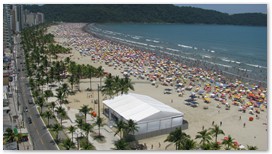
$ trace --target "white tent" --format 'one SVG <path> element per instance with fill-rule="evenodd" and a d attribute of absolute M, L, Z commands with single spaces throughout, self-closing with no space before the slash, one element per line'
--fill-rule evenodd
<path fill-rule="evenodd" d="M 138 131 L 134 134 L 141 134 L 150 132 L 160 130 L 171 128 L 182 125 L 183 117 L 183 113 L 152 98 L 148 96 L 138 94 L 128 93 L 130 94 L 118 96 L 112 99 L 103 101 L 104 105 L 108 107 L 109 111 L 109 120 L 115 119 L 111 117 L 119 118 L 117 120 L 123 120 L 127 121 L 130 119 L 137 123 Z"/>

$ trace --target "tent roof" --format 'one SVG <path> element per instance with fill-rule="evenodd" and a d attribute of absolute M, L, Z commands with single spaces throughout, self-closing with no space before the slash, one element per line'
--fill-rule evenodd
<path fill-rule="evenodd" d="M 116 112 L 120 115 L 127 120 L 131 119 L 137 122 L 142 121 L 145 119 L 150 119 L 148 120 L 165 118 L 167 117 L 180 116 L 184 115 L 183 114 L 183 113 L 173 108 L 162 103 L 155 99 L 145 95 L 136 94 L 132 93 L 129 93 L 129 94 L 118 96 L 112 99 L 103 101 L 104 104 Z M 152 116 L 152 119 L 148 118 Z"/>

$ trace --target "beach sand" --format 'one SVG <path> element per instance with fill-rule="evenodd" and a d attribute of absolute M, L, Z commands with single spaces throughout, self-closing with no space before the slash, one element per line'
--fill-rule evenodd
<path fill-rule="evenodd" d="M 189 125 L 188 129 L 183 131 L 194 139 L 198 131 L 201 131 L 204 125 L 204 129 L 212 127 L 212 122 L 219 125 L 221 121 L 222 123 L 221 129 L 225 131 L 225 135 L 218 136 L 218 141 L 222 141 L 224 136 L 231 135 L 240 144 L 245 145 L 253 145 L 258 147 L 258 150 L 268 150 L 268 132 L 266 131 L 268 127 L 266 124 L 268 123 L 267 118 L 267 110 L 258 115 L 260 119 L 256 119 L 254 114 L 254 120 L 250 122 L 248 119 L 251 116 L 248 112 L 244 113 L 238 111 L 238 106 L 231 105 L 230 110 L 225 110 L 224 106 L 220 109 L 215 106 L 219 103 L 212 99 L 210 104 L 205 104 L 201 98 L 197 99 L 199 106 L 195 108 L 193 108 L 184 104 L 185 100 L 189 98 L 191 91 L 186 91 L 182 98 L 175 92 L 171 94 L 163 94 L 164 89 L 168 87 L 160 85 L 158 87 L 152 86 L 150 81 L 138 79 L 134 77 L 131 77 L 135 91 L 128 91 L 132 93 L 147 95 L 156 99 L 184 113 L 184 119 L 188 121 Z M 84 104 L 88 105 L 96 110 L 98 107 L 91 101 L 97 98 L 97 86 L 99 82 L 99 78 L 92 78 L 92 90 L 93 88 L 92 97 L 87 97 L 92 93 L 84 90 L 90 87 L 89 79 L 82 79 L 80 85 L 81 92 L 78 92 L 74 95 L 68 97 L 69 104 L 67 106 L 78 109 Z M 60 54 L 58 60 L 62 60 L 71 55 L 71 60 L 79 64 L 89 64 L 95 67 L 102 66 L 106 72 L 109 72 L 113 75 L 123 76 L 119 70 L 108 66 L 103 62 L 92 61 L 90 56 L 81 56 L 79 52 L 72 48 L 70 55 Z M 153 144 L 153 150 L 164 150 L 169 143 L 164 142 L 168 134 L 158 136 L 140 140 L 139 143 L 145 143 L 150 150 Z M 53 32 L 55 27 L 56 26 L 51 26 L 47 32 Z M 61 44 L 64 40 L 61 38 L 54 39 Z M 166 149 L 171 150 L 175 149 L 174 145 L 171 145 Z M 246 128 L 242 127 L 244 123 L 246 123 Z M 208 109 L 203 109 L 204 106 L 208 106 Z M 102 114 L 102 104 L 101 102 L 101 116 Z M 161 145 L 159 148 L 159 142 Z"/>

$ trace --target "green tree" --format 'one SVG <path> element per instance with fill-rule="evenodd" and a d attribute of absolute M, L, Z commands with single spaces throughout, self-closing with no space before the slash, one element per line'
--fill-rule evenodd
<path fill-rule="evenodd" d="M 76 82 L 76 79 L 74 75 L 71 75 L 68 80 L 68 81 L 71 85 L 72 91 L 73 93 L 73 87 Z"/>
<path fill-rule="evenodd" d="M 7 128 L 4 133 L 3 135 L 3 139 L 5 143 L 6 142 L 8 143 L 16 141 L 17 145 L 17 149 L 19 150 L 19 143 L 20 143 L 22 138 L 22 134 L 20 133 L 15 134 L 13 130 L 11 128 Z"/>
<path fill-rule="evenodd" d="M 46 99 L 48 103 L 48 98 L 51 97 L 53 97 L 54 96 L 52 91 L 51 90 L 47 90 L 44 92 L 44 96 Z"/>
<path fill-rule="evenodd" d="M 61 126 L 62 124 L 63 117 L 64 119 L 67 115 L 66 111 L 65 110 L 62 106 L 60 106 L 56 108 L 56 110 L 57 114 L 61 121 Z"/>
<path fill-rule="evenodd" d="M 85 122 L 86 122 L 86 118 L 88 117 L 86 117 L 89 112 L 93 110 L 90 106 L 89 108 L 88 105 L 84 105 L 78 110 L 83 113 L 85 118 Z"/>
<path fill-rule="evenodd" d="M 64 99 L 64 94 L 62 90 L 60 89 L 58 89 L 57 92 L 56 96 L 60 104 L 62 104 Z"/>
<path fill-rule="evenodd" d="M 46 117 L 48 122 L 47 123 L 48 128 L 49 127 L 50 119 L 54 117 L 55 116 L 51 113 L 53 112 L 47 111 L 42 115 Z"/>
<path fill-rule="evenodd" d="M 98 116 L 95 123 L 98 127 L 99 129 L 98 128 L 99 131 L 98 136 L 101 136 L 100 130 L 100 126 L 101 127 L 103 122 L 103 118 L 102 118 Z"/>
<path fill-rule="evenodd" d="M 225 135 L 224 131 L 220 129 L 221 128 L 217 125 L 214 125 L 214 127 L 209 129 L 210 130 L 210 134 L 214 136 L 215 138 L 215 143 L 217 143 L 217 139 L 218 135 L 223 134 L 221 135 Z"/>
<path fill-rule="evenodd" d="M 195 139 L 201 139 L 200 144 L 202 144 L 203 148 L 204 147 L 206 143 L 210 143 L 211 139 L 211 136 L 210 131 L 209 133 L 207 129 L 204 130 L 197 133 L 199 134 L 197 134 Z"/>
<path fill-rule="evenodd" d="M 56 105 L 56 103 L 55 102 L 51 102 L 50 104 L 49 102 L 49 107 L 51 108 L 52 112 L 54 112 Z"/>
<path fill-rule="evenodd" d="M 62 144 L 65 149 L 68 150 L 76 148 L 75 147 L 75 143 L 70 139 L 68 138 L 64 140 Z"/>
<path fill-rule="evenodd" d="M 84 123 L 83 125 L 83 129 L 86 133 L 87 142 L 88 140 L 89 142 L 88 138 L 89 140 L 89 133 L 93 131 L 93 126 L 87 123 Z"/>
<path fill-rule="evenodd" d="M 131 79 L 130 79 L 126 77 L 127 78 L 122 78 L 120 81 L 120 88 L 121 94 L 125 94 L 123 93 L 127 94 L 129 90 L 129 89 L 134 90 L 133 83 L 132 85 Z"/>
<path fill-rule="evenodd" d="M 69 92 L 69 88 L 68 84 L 64 83 L 63 85 L 62 83 L 61 91 L 63 92 L 64 98 L 67 97 L 67 96 Z"/>
<path fill-rule="evenodd" d="M 41 115 L 43 111 L 44 110 L 42 110 L 45 104 L 45 102 L 44 97 L 38 97 L 37 103 L 38 105 L 41 109 Z"/>
<path fill-rule="evenodd" d="M 77 126 L 78 128 L 82 129 L 83 127 L 84 121 L 82 119 L 78 119 L 76 120 Z"/>
<path fill-rule="evenodd" d="M 185 141 L 184 140 L 188 139 L 189 137 L 190 136 L 185 133 L 183 133 L 181 127 L 180 127 L 178 128 L 177 128 L 168 135 L 164 142 L 171 142 L 175 144 L 176 150 L 181 149 L 181 143 Z"/>
<path fill-rule="evenodd" d="M 89 65 L 88 63 L 87 66 L 87 76 L 90 80 L 90 90 L 92 90 L 92 80 L 91 80 L 94 75 L 96 70 L 95 69 L 94 67 Z"/>
<path fill-rule="evenodd" d="M 121 140 L 115 141 L 114 146 L 115 146 L 115 150 L 130 150 L 129 144 L 123 139 L 119 139 Z"/>
<path fill-rule="evenodd" d="M 184 150 L 194 150 L 196 147 L 196 142 L 193 140 L 189 138 L 187 138 L 183 141 L 182 141 L 181 145 L 181 149 Z"/>
<path fill-rule="evenodd" d="M 222 144 L 226 146 L 226 150 L 231 150 L 229 149 L 234 148 L 234 138 L 232 138 L 229 134 L 227 138 L 223 140 Z"/>
<path fill-rule="evenodd" d="M 72 126 L 68 127 L 69 134 L 70 132 L 72 135 L 72 142 L 73 140 L 73 135 L 76 130 L 76 127 Z"/>
<path fill-rule="evenodd" d="M 100 86 L 102 86 L 102 79 L 104 76 L 104 68 L 103 70 L 102 66 L 99 66 L 96 70 L 96 75 L 99 79 L 100 77 Z"/>
<path fill-rule="evenodd" d="M 59 131 L 63 130 L 63 126 L 62 126 L 59 124 L 54 124 L 51 129 L 52 129 L 52 132 L 53 130 L 56 134 L 56 139 L 55 139 L 58 144 L 59 140 Z"/>
<path fill-rule="evenodd" d="M 107 95 L 110 96 L 111 99 L 113 95 L 114 95 L 116 87 L 115 89 L 114 85 L 115 86 L 113 78 L 111 74 L 109 74 L 106 78 L 104 86 L 102 86 L 101 91 L 103 95 Z"/>
<path fill-rule="evenodd" d="M 133 133 L 131 134 L 134 135 L 135 131 L 138 131 L 139 126 L 138 128 L 136 121 L 135 123 L 131 118 L 129 121 L 128 119 L 127 127 L 127 131 L 128 135 L 129 133 Z"/>
<path fill-rule="evenodd" d="M 113 126 L 117 129 L 114 135 L 114 136 L 118 134 L 119 133 L 120 133 L 120 137 L 121 139 L 123 135 L 121 135 L 125 132 L 124 131 L 127 127 L 127 122 L 126 124 L 123 120 L 119 120 L 115 123 L 117 124 Z"/>

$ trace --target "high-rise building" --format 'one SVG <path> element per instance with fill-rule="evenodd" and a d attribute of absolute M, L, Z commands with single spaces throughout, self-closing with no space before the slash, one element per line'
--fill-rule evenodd
<path fill-rule="evenodd" d="M 25 11 L 25 19 L 26 17 L 25 23 L 27 26 L 31 26 L 36 25 L 43 23 L 44 23 L 44 14 L 39 12 L 38 13 L 34 13 L 30 12 L 30 13 L 27 11 Z"/>
<path fill-rule="evenodd" d="M 36 14 L 36 24 L 40 24 L 44 22 L 44 14 L 39 12 Z"/>
<path fill-rule="evenodd" d="M 12 32 L 11 28 L 12 26 L 11 9 L 12 6 L 8 4 L 4 4 L 3 7 L 3 49 L 8 48 L 10 48 L 12 44 Z"/>

